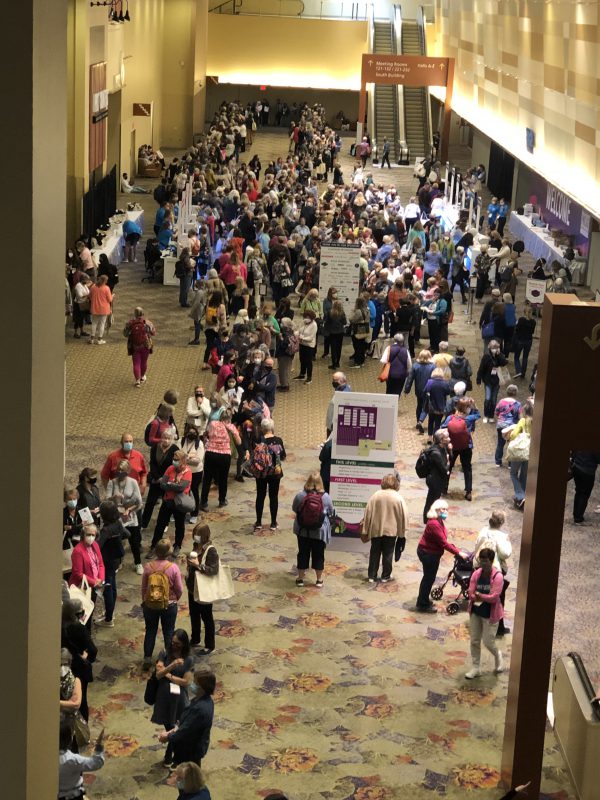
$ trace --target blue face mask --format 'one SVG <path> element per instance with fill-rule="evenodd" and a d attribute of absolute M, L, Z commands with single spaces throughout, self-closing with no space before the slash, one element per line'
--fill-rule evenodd
<path fill-rule="evenodd" d="M 77 507 L 77 502 L 79 501 L 72 499 L 71 499 L 67 501 L 67 506 L 72 509 Z"/>
<path fill-rule="evenodd" d="M 197 684 L 193 681 L 189 684 L 189 691 L 193 694 L 199 693 L 198 692 L 199 688 Z"/>
<path fill-rule="evenodd" d="M 131 442 L 124 442 L 122 446 L 123 451 L 128 452 L 132 450 L 133 448 L 133 443 Z"/>
<path fill-rule="evenodd" d="M 175 458 L 172 462 L 172 465 L 177 469 L 179 466 L 179 460 L 175 460 Z"/>
<path fill-rule="evenodd" d="M 447 518 L 448 514 L 446 511 L 441 511 L 439 515 L 440 518 L 445 520 Z"/>

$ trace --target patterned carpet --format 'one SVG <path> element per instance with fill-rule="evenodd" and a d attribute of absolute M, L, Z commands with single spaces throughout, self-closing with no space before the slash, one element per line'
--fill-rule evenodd
<path fill-rule="evenodd" d="M 422 439 L 414 430 L 414 396 L 401 398 L 398 435 L 402 488 L 412 518 L 407 548 L 389 585 L 366 585 L 366 546 L 335 542 L 328 548 L 324 589 L 294 586 L 295 540 L 291 531 L 291 500 L 317 461 L 317 447 L 324 437 L 324 414 L 331 390 L 326 361 L 317 360 L 313 386 L 296 385 L 276 402 L 275 421 L 289 453 L 280 496 L 280 531 L 252 534 L 254 483 L 230 484 L 228 508 L 205 514 L 223 559 L 233 568 L 236 598 L 215 608 L 218 647 L 208 661 L 219 679 L 211 747 L 204 763 L 213 798 L 259 798 L 278 788 L 294 800 L 319 797 L 346 800 L 447 797 L 497 798 L 508 676 L 487 674 L 474 684 L 463 678 L 469 662 L 466 612 L 428 617 L 411 613 L 421 572 L 415 553 L 425 492 L 413 469 Z M 200 380 L 208 389 L 214 379 L 200 372 L 201 350 L 187 347 L 191 322 L 177 303 L 177 288 L 141 283 L 144 265 L 122 265 L 114 322 L 106 347 L 90 347 L 67 332 L 67 477 L 71 481 L 85 464 L 99 467 L 124 430 L 131 431 L 144 454 L 143 430 L 166 388 L 180 389 L 179 421 L 190 389 Z M 100 655 L 89 692 L 93 733 L 106 726 L 108 760 L 104 769 L 89 778 L 93 798 L 173 799 L 172 780 L 160 765 L 163 749 L 143 701 L 142 644 L 144 630 L 140 604 L 140 583 L 128 554 L 118 575 L 119 591 L 115 629 L 95 629 Z M 480 425 L 475 436 L 474 502 L 463 501 L 462 476 L 457 471 L 451 482 L 449 527 L 458 546 L 468 549 L 493 508 L 505 508 L 514 551 L 506 609 L 512 627 L 522 517 L 512 509 L 509 471 L 493 467 L 494 426 Z M 600 680 L 598 636 L 593 609 L 597 594 L 579 595 L 577 615 L 569 612 L 573 585 L 592 562 L 595 534 L 593 527 L 572 528 L 567 514 L 556 635 L 556 654 L 579 648 L 597 684 Z M 135 390 L 121 329 L 133 306 L 141 303 L 159 330 L 147 385 Z M 547 797 L 563 800 L 573 797 L 553 735 L 548 732 L 543 784 Z M 475 368 L 481 353 L 478 334 L 458 305 L 450 343 L 463 343 Z M 357 391 L 381 391 L 374 360 L 362 370 L 349 370 L 349 381 Z M 285 142 L 279 134 L 262 133 L 256 146 L 261 157 L 280 153 Z M 410 170 L 391 171 L 403 199 L 413 186 Z M 150 195 L 141 197 L 150 231 L 155 207 Z M 187 607 L 181 602 L 177 624 L 189 630 Z M 450 557 L 445 557 L 439 575 L 451 569 Z M 505 654 L 510 658 L 510 635 L 504 639 Z M 599 499 L 597 492 L 590 507 L 590 520 Z M 464 148 L 455 158 L 469 159 Z M 183 552 L 190 549 L 188 529 Z M 483 403 L 477 386 L 473 396 Z"/>

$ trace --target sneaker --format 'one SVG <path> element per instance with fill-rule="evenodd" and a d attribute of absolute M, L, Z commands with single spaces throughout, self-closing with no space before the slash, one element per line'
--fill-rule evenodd
<path fill-rule="evenodd" d="M 146 554 L 145 558 L 150 561 L 153 557 L 154 559 L 154 548 L 151 548 Z"/>
<path fill-rule="evenodd" d="M 138 575 L 142 575 L 143 573 L 143 566 L 141 563 L 135 565 L 135 571 Z"/>
<path fill-rule="evenodd" d="M 254 532 L 262 531 L 262 529 L 263 527 L 261 523 L 257 522 L 254 525 L 254 529 L 253 527 Z"/>
<path fill-rule="evenodd" d="M 189 519 L 189 524 L 193 525 L 197 524 L 197 517 L 196 515 L 192 515 Z"/>
<path fill-rule="evenodd" d="M 240 482 L 244 482 L 244 477 L 241 475 L 239 475 L 235 477 L 235 481 Z"/>
<path fill-rule="evenodd" d="M 139 388 L 141 385 L 141 380 L 136 380 L 134 384 L 134 387 Z"/>
<path fill-rule="evenodd" d="M 188 345 L 197 346 L 201 344 L 199 340 L 192 340 L 188 342 Z"/>
<path fill-rule="evenodd" d="M 505 671 L 502 652 L 498 651 L 498 652 L 495 658 L 495 666 L 494 670 L 495 674 L 499 674 Z"/>
<path fill-rule="evenodd" d="M 144 383 L 146 382 L 147 378 L 147 376 L 145 375 L 141 377 L 141 382 Z"/>
<path fill-rule="evenodd" d="M 502 463 L 495 463 L 495 465 L 497 468 L 501 468 L 502 467 Z"/>
<path fill-rule="evenodd" d="M 485 424 L 489 423 L 488 422 L 488 418 L 484 416 L 482 419 L 482 423 Z"/>
<path fill-rule="evenodd" d="M 422 613 L 432 614 L 437 613 L 437 609 L 432 605 L 428 605 L 430 606 L 416 606 L 415 609 L 417 612 Z"/>
<path fill-rule="evenodd" d="M 391 576 L 387 577 L 382 577 L 381 579 L 381 583 L 386 583 L 394 581 L 394 578 Z"/>
<path fill-rule="evenodd" d="M 420 434 L 424 434 L 424 429 L 421 423 L 417 423 L 416 428 L 416 429 Z"/>
<path fill-rule="evenodd" d="M 210 655 L 213 651 L 214 653 L 214 648 L 210 649 L 205 647 L 200 649 L 195 650 L 195 654 L 199 656 L 205 656 Z"/>
<path fill-rule="evenodd" d="M 201 505 L 199 510 L 206 513 L 209 509 L 208 504 L 203 504 Z"/>
<path fill-rule="evenodd" d="M 353 369 L 361 369 L 363 365 L 361 364 L 355 364 L 350 367 Z"/>
<path fill-rule="evenodd" d="M 367 583 L 374 584 L 376 582 L 376 578 L 368 577 L 367 581 L 369 582 Z"/>
<path fill-rule="evenodd" d="M 305 385 L 309 385 L 312 384 L 312 380 L 305 380 Z"/>
<path fill-rule="evenodd" d="M 95 344 L 96 344 L 96 340 L 92 337 L 88 340 L 88 344 L 92 345 Z"/>
<path fill-rule="evenodd" d="M 272 523 L 269 529 L 272 531 L 276 531 L 278 530 L 278 526 L 277 523 Z"/>
<path fill-rule="evenodd" d="M 465 499 L 468 501 L 472 501 L 472 496 L 471 492 L 466 492 L 465 495 Z"/>
<path fill-rule="evenodd" d="M 143 669 L 147 669 L 152 667 L 153 665 L 153 660 L 151 656 L 147 657 L 145 656 L 143 659 L 142 665 Z"/>
<path fill-rule="evenodd" d="M 228 505 L 228 501 L 226 499 L 221 502 L 219 502 L 218 507 L 218 508 L 222 508 Z"/>
<path fill-rule="evenodd" d="M 306 375 L 299 375 L 292 378 L 295 380 L 304 380 L 306 379 Z"/>
<path fill-rule="evenodd" d="M 318 588 L 323 588 L 324 583 L 322 579 L 316 581 L 315 586 Z"/>
<path fill-rule="evenodd" d="M 296 586 L 299 587 L 304 587 L 304 580 L 301 578 L 297 578 L 295 582 Z"/>
<path fill-rule="evenodd" d="M 173 548 L 172 554 L 173 558 L 177 558 L 179 555 L 181 551 L 181 546 L 177 545 Z"/>
<path fill-rule="evenodd" d="M 96 344 L 101 345 L 102 345 L 106 344 L 106 340 L 102 339 L 100 339 L 96 341 Z"/>
<path fill-rule="evenodd" d="M 102 619 L 97 620 L 95 624 L 100 627 L 114 628 L 114 621 L 112 620 L 107 620 L 104 618 L 100 618 Z"/>
<path fill-rule="evenodd" d="M 465 678 L 470 680 L 473 679 L 477 678 L 481 676 L 481 670 L 478 668 L 473 668 L 470 670 L 465 674 Z"/>
<path fill-rule="evenodd" d="M 517 374 L 513 375 L 513 379 L 519 378 L 523 377 L 522 373 L 515 373 Z"/>

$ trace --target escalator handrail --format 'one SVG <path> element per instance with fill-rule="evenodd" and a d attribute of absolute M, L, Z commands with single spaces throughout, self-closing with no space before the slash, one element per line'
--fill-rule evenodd
<path fill-rule="evenodd" d="M 575 652 L 569 652 L 568 657 L 572 660 L 579 677 L 584 688 L 593 711 L 596 720 L 600 722 L 600 700 L 595 699 L 596 693 L 591 682 L 580 655 Z"/>

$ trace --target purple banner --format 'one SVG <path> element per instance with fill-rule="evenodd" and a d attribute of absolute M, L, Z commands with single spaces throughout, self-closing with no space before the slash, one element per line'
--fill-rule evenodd
<path fill-rule="evenodd" d="M 520 196 L 528 198 L 527 202 L 532 203 L 535 211 L 539 213 L 543 221 L 552 229 L 557 229 L 573 237 L 574 247 L 582 256 L 587 256 L 589 245 L 589 233 L 591 222 L 590 215 L 578 204 L 567 195 L 540 176 L 528 170 L 521 168 L 519 176 L 520 190 Z"/>

